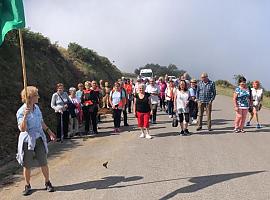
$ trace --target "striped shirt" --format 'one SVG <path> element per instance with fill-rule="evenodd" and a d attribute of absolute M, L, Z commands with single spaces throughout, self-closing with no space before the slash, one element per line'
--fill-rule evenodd
<path fill-rule="evenodd" d="M 214 100 L 216 95 L 216 91 L 215 84 L 213 81 L 209 80 L 207 83 L 200 81 L 197 87 L 197 92 L 196 97 L 198 100 L 199 101 L 203 103 L 209 103 L 209 102 Z"/>

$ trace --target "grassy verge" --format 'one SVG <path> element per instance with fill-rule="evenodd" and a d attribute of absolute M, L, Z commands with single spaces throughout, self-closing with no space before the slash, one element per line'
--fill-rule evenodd
<path fill-rule="evenodd" d="M 232 88 L 220 86 L 216 86 L 217 94 L 222 95 L 228 96 L 232 97 L 233 93 L 234 90 Z M 266 97 L 264 96 L 263 102 L 263 106 L 266 108 L 270 108 L 270 97 Z"/>

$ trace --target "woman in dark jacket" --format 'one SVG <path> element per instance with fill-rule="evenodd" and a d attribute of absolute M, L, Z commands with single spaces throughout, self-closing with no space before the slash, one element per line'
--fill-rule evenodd
<path fill-rule="evenodd" d="M 92 130 L 94 134 L 98 134 L 97 127 L 97 117 L 99 101 L 99 90 L 98 90 L 96 81 L 92 81 L 91 85 L 89 81 L 85 82 L 85 91 L 84 89 L 81 98 L 81 102 L 83 106 L 83 110 L 85 123 L 85 133 L 88 134 L 89 134 L 89 129 L 90 121 L 91 119 Z M 91 86 L 92 83 L 92 88 Z"/>

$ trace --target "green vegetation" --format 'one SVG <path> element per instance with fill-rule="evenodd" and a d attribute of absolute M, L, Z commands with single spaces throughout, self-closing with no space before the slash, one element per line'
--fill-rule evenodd
<path fill-rule="evenodd" d="M 234 90 L 235 86 L 228 81 L 224 80 L 217 80 L 216 82 L 215 80 L 216 86 L 217 94 L 222 95 L 228 96 L 232 97 L 233 95 Z M 269 93 L 270 93 L 269 91 L 264 90 L 264 96 L 263 103 L 262 103 L 264 107 L 269 108 L 270 108 L 270 97 Z"/>
<path fill-rule="evenodd" d="M 147 64 L 143 67 L 141 67 L 137 69 L 135 69 L 134 73 L 138 75 L 139 75 L 141 69 L 152 69 L 154 75 L 159 76 L 164 76 L 165 74 L 178 77 L 184 74 L 187 71 L 181 70 L 179 70 L 177 66 L 173 64 L 171 64 L 167 67 L 165 66 L 161 66 L 158 64 Z"/>
<path fill-rule="evenodd" d="M 50 107 L 51 96 L 55 91 L 55 85 L 60 82 L 64 83 L 66 90 L 72 86 L 76 87 L 77 83 L 95 79 L 97 80 L 101 79 L 112 82 L 121 77 L 122 75 L 119 69 L 108 60 L 108 58 L 100 56 L 92 50 L 82 47 L 75 43 L 70 43 L 67 49 L 61 48 L 56 44 L 52 44 L 49 39 L 39 33 L 35 33 L 25 29 L 23 32 L 28 81 L 28 85 L 34 85 L 38 87 L 40 95 L 40 105 L 46 122 L 54 131 L 55 127 L 55 117 L 54 112 Z M 17 31 L 12 31 L 6 36 L 6 40 L 0 48 L 0 90 L 1 88 L 0 98 L 0 165 L 6 161 L 14 159 L 17 145 L 17 140 L 19 132 L 16 121 L 16 112 L 21 105 L 20 96 L 20 91 L 23 89 L 21 62 L 18 40 Z"/>

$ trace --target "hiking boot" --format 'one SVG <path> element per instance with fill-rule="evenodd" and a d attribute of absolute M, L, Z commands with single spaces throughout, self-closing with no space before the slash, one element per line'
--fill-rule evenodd
<path fill-rule="evenodd" d="M 188 129 L 186 129 L 184 130 L 185 134 L 189 135 L 190 133 Z"/>
<path fill-rule="evenodd" d="M 24 188 L 23 195 L 26 196 L 27 196 L 31 194 L 31 185 L 29 184 L 30 185 L 25 185 L 25 190 Z"/>
<path fill-rule="evenodd" d="M 202 127 L 197 127 L 196 131 L 198 131 L 202 130 Z"/>
<path fill-rule="evenodd" d="M 45 189 L 49 192 L 54 192 L 54 189 L 50 181 L 49 181 L 45 183 Z"/>

